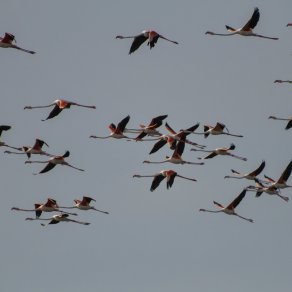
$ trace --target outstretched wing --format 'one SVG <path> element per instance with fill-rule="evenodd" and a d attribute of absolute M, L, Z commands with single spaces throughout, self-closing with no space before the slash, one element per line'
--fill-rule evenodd
<path fill-rule="evenodd" d="M 205 157 L 203 158 L 205 159 L 209 159 L 214 157 L 218 155 L 217 154 L 216 152 L 213 152 L 211 153 Z"/>
<path fill-rule="evenodd" d="M 260 174 L 265 167 L 265 161 L 262 161 L 261 165 L 255 170 L 249 173 L 249 176 L 254 177 L 255 177 Z"/>
<path fill-rule="evenodd" d="M 163 139 L 159 140 L 159 141 L 155 143 L 152 149 L 149 154 L 152 154 L 156 152 L 161 148 L 167 143 L 167 140 Z"/>
<path fill-rule="evenodd" d="M 44 120 L 43 121 L 53 118 L 58 115 L 59 115 L 59 114 L 63 109 L 61 108 L 57 105 L 55 105 L 53 109 L 50 113 L 48 117 Z"/>
<path fill-rule="evenodd" d="M 129 54 L 130 54 L 137 50 L 147 39 L 147 37 L 143 34 L 145 33 L 140 33 L 142 34 L 137 35 L 134 39 L 132 44 L 130 48 Z"/>
<path fill-rule="evenodd" d="M 2 131 L 6 131 L 12 128 L 10 127 L 12 126 L 5 125 L 1 125 L 0 128 L 0 137 L 2 133 Z"/>
<path fill-rule="evenodd" d="M 128 116 L 123 119 L 123 120 L 119 122 L 117 126 L 117 130 L 121 132 L 124 132 L 126 126 L 130 119 L 130 118 L 129 114 Z"/>
<path fill-rule="evenodd" d="M 245 189 L 227 206 L 227 209 L 235 209 L 241 201 L 245 196 L 247 190 Z"/>
<path fill-rule="evenodd" d="M 288 179 L 291 173 L 292 169 L 292 159 L 286 168 L 283 172 L 278 181 L 281 182 L 286 182 Z"/>
<path fill-rule="evenodd" d="M 167 189 L 171 188 L 174 182 L 174 180 L 177 174 L 175 171 L 171 176 L 168 177 L 167 182 Z"/>
<path fill-rule="evenodd" d="M 256 8 L 254 8 L 254 10 L 253 14 L 247 23 L 243 26 L 242 30 L 246 31 L 250 31 L 249 30 L 254 28 L 257 24 L 259 20 L 260 16 L 259 10 L 256 6 Z"/>
<path fill-rule="evenodd" d="M 287 124 L 285 128 L 287 130 L 291 128 L 292 128 L 292 120 L 290 120 Z"/>
<path fill-rule="evenodd" d="M 157 174 L 159 175 L 155 176 L 152 182 L 150 190 L 151 192 L 155 190 L 163 180 L 166 177 L 162 174 Z"/>
<path fill-rule="evenodd" d="M 43 170 L 40 171 L 39 174 L 48 172 L 49 171 L 55 167 L 57 165 L 53 163 L 48 163 Z"/>
<path fill-rule="evenodd" d="M 152 119 L 149 125 L 149 127 L 156 128 L 157 128 L 162 125 L 162 121 L 169 116 L 167 115 L 160 115 L 162 116 L 158 116 Z"/>

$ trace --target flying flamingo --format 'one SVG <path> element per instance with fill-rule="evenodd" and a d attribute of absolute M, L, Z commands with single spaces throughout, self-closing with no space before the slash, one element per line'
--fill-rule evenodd
<path fill-rule="evenodd" d="M 288 80 L 275 80 L 274 83 L 292 83 L 292 81 Z"/>
<path fill-rule="evenodd" d="M 146 160 L 142 162 L 144 163 L 148 163 L 157 164 L 164 163 L 168 162 L 176 164 L 188 164 L 199 165 L 203 165 L 204 163 L 189 162 L 182 159 L 181 156 L 183 153 L 185 145 L 185 137 L 182 137 L 180 141 L 178 142 L 176 147 L 171 157 L 166 156 L 166 160 L 165 160 L 158 162 L 153 162 Z"/>
<path fill-rule="evenodd" d="M 43 226 L 47 226 L 49 224 L 56 224 L 60 222 L 71 222 L 80 224 L 84 225 L 88 225 L 91 223 L 79 221 L 68 218 L 69 215 L 67 214 L 57 214 L 59 215 L 54 215 L 50 218 L 26 218 L 26 220 L 31 220 L 29 221 L 35 220 L 39 220 L 50 221 L 49 223 L 45 224 L 40 224 Z"/>
<path fill-rule="evenodd" d="M 230 153 L 229 150 L 233 150 L 235 149 L 235 145 L 232 143 L 229 148 L 217 148 L 213 150 L 207 151 L 209 150 L 201 150 L 192 148 L 191 151 L 198 151 L 210 153 L 210 154 L 203 158 L 198 158 L 201 159 L 209 159 L 214 157 L 218 155 L 225 155 L 240 159 L 246 162 L 247 158 L 241 157 Z"/>
<path fill-rule="evenodd" d="M 242 179 L 244 178 L 250 180 L 254 180 L 262 171 L 265 167 L 265 161 L 262 161 L 262 162 L 258 168 L 251 172 L 244 174 L 242 174 L 237 171 L 233 169 L 231 169 L 232 173 L 236 174 L 233 176 L 228 175 L 223 178 L 229 178 Z"/>
<path fill-rule="evenodd" d="M 292 23 L 288 23 L 287 26 L 287 27 L 292 26 Z"/>
<path fill-rule="evenodd" d="M 270 195 L 275 195 L 279 197 L 285 201 L 288 202 L 289 200 L 289 198 L 285 196 L 280 195 L 278 188 L 272 185 L 270 186 L 264 186 L 259 180 L 255 178 L 256 185 L 254 186 L 251 185 L 246 188 L 249 192 L 250 191 L 256 192 L 256 197 L 260 197 L 262 194 L 264 192 Z"/>
<path fill-rule="evenodd" d="M 288 118 L 280 118 L 273 116 L 269 116 L 269 119 L 279 120 L 288 121 L 288 122 L 285 128 L 287 130 L 291 128 L 292 128 L 292 117 Z"/>
<path fill-rule="evenodd" d="M 137 141 L 138 141 L 142 140 L 145 136 L 149 135 L 150 136 L 157 136 L 157 135 L 161 136 L 161 135 L 156 129 L 162 125 L 164 119 L 167 118 L 168 115 L 161 115 L 152 119 L 150 123 L 146 126 L 142 124 L 140 126 L 141 129 L 127 129 L 128 132 L 135 131 L 136 131 L 140 134 L 134 139 Z"/>
<path fill-rule="evenodd" d="M 292 168 L 292 160 L 291 160 L 288 165 L 283 172 L 277 181 L 265 175 L 264 176 L 267 180 L 268 182 L 273 183 L 269 186 L 271 187 L 272 186 L 281 189 L 281 188 L 285 188 L 292 187 L 292 185 L 287 185 L 287 183 L 286 183 L 288 179 L 291 174 Z"/>
<path fill-rule="evenodd" d="M 73 106 L 77 106 L 82 107 L 96 109 L 96 107 L 95 106 L 91 106 L 79 104 L 78 103 L 65 100 L 61 99 L 57 99 L 51 104 L 43 106 L 25 106 L 24 109 L 46 108 L 49 107 L 54 106 L 53 110 L 52 110 L 47 118 L 42 120 L 43 121 L 47 121 L 45 120 L 51 119 L 55 117 L 60 114 L 63 109 L 70 108 L 73 104 Z"/>
<path fill-rule="evenodd" d="M 115 124 L 111 123 L 108 127 L 110 131 L 110 135 L 109 136 L 101 137 L 93 135 L 90 136 L 90 138 L 105 139 L 110 138 L 121 139 L 123 138 L 132 139 L 124 135 L 125 128 L 130 119 L 130 117 L 128 114 L 123 120 L 119 122 L 117 126 Z"/>
<path fill-rule="evenodd" d="M 168 144 L 170 148 L 170 149 L 174 150 L 178 141 L 184 141 L 184 143 L 186 143 L 202 149 L 206 146 L 202 145 L 192 142 L 186 139 L 180 139 L 183 137 L 188 135 L 192 133 L 198 128 L 199 124 L 199 123 L 185 130 L 181 130 L 177 133 L 170 127 L 168 123 L 165 124 L 165 125 L 166 129 L 171 133 L 168 135 L 162 135 L 158 138 L 158 142 L 155 143 L 152 149 L 149 154 L 152 154 L 156 152 L 165 145 Z"/>
<path fill-rule="evenodd" d="M 230 33 L 223 34 L 225 33 L 216 33 L 209 31 L 206 32 L 206 34 L 222 36 L 230 36 L 238 34 L 238 35 L 245 36 L 252 36 L 264 38 L 274 40 L 278 40 L 278 38 L 265 36 L 257 34 L 252 31 L 252 29 L 254 29 L 258 22 L 260 17 L 259 9 L 257 7 L 253 9 L 255 10 L 254 11 L 252 16 L 249 20 L 242 28 L 236 29 L 233 28 L 227 25 L 225 26 L 227 30 Z"/>
<path fill-rule="evenodd" d="M 91 200 L 92 201 L 96 201 L 96 200 L 92 198 L 87 196 L 83 196 L 82 200 L 76 199 L 74 200 L 75 204 L 74 206 L 70 207 L 61 207 L 59 208 L 71 209 L 76 208 L 80 210 L 94 210 L 105 214 L 109 214 L 109 212 L 100 210 L 95 208 L 95 207 L 90 205 Z"/>
<path fill-rule="evenodd" d="M 163 170 L 158 173 L 153 175 L 140 175 L 136 174 L 132 176 L 135 177 L 139 178 L 148 177 L 153 177 L 153 179 L 150 190 L 152 192 L 157 188 L 164 179 L 165 177 L 167 180 L 167 189 L 171 188 L 174 182 L 175 177 L 179 177 L 188 180 L 193 181 L 197 181 L 196 179 L 185 177 L 180 175 L 176 172 L 172 170 Z"/>
<path fill-rule="evenodd" d="M 0 138 L 3 131 L 7 131 L 11 129 L 11 126 L 5 125 L 0 125 Z M 0 141 L 0 147 L 2 146 L 13 149 L 18 150 L 22 150 L 19 148 L 7 145 L 5 142 Z"/>
<path fill-rule="evenodd" d="M 213 135 L 220 135 L 222 134 L 237 137 L 244 137 L 241 135 L 233 134 L 229 133 L 229 131 L 225 125 L 225 124 L 217 122 L 215 126 L 205 125 L 204 126 L 204 132 L 202 133 L 194 133 L 197 134 L 203 134 L 206 139 L 210 134 Z M 223 130 L 226 129 L 226 132 Z"/>
<path fill-rule="evenodd" d="M 63 213 L 72 215 L 77 216 L 77 214 L 75 213 L 70 213 L 63 211 L 60 210 L 58 205 L 57 204 L 56 200 L 49 198 L 48 198 L 46 203 L 42 204 L 34 204 L 35 208 L 33 209 L 24 209 L 16 207 L 12 207 L 11 210 L 22 211 L 31 212 L 31 211 L 35 212 L 36 216 L 36 218 L 39 218 L 41 216 L 42 212 L 50 212 L 57 211 Z"/>
<path fill-rule="evenodd" d="M 132 38 L 134 39 L 130 49 L 129 54 L 134 53 L 132 52 L 136 51 L 147 39 L 148 41 L 147 45 L 151 47 L 149 48 L 152 49 L 155 45 L 157 42 L 159 38 L 161 38 L 172 43 L 177 44 L 178 44 L 178 42 L 171 40 L 163 36 L 152 30 L 143 30 L 140 34 L 133 36 L 122 36 L 120 35 L 116 36 L 116 39 L 123 39 Z"/>
<path fill-rule="evenodd" d="M 13 40 L 16 44 L 15 36 L 13 34 L 9 33 L 6 32 L 4 36 L 0 38 L 0 47 L 5 48 L 12 48 L 25 52 L 32 54 L 36 54 L 35 53 L 34 51 L 24 49 L 19 47 L 14 44 L 13 45 Z"/>
<path fill-rule="evenodd" d="M 215 206 L 221 208 L 218 210 L 212 210 L 200 209 L 199 211 L 207 212 L 216 213 L 222 212 L 229 215 L 234 215 L 240 218 L 250 222 L 252 223 L 255 222 L 251 219 L 243 217 L 235 213 L 235 209 L 241 201 L 245 196 L 247 190 L 245 188 L 229 205 L 225 207 L 219 203 L 218 203 L 214 201 L 213 202 Z"/>
<path fill-rule="evenodd" d="M 29 159 L 31 156 L 31 154 L 37 154 L 49 156 L 53 156 L 50 154 L 49 154 L 42 150 L 42 148 L 44 144 L 49 147 L 49 146 L 45 141 L 38 139 L 36 139 L 34 144 L 31 148 L 31 146 L 24 146 L 21 148 L 18 149 L 22 151 L 22 152 L 5 151 L 4 153 L 11 154 L 26 154 Z"/>
<path fill-rule="evenodd" d="M 47 164 L 44 169 L 39 172 L 38 174 L 46 173 L 47 172 L 54 168 L 57 164 L 69 166 L 70 167 L 80 171 L 84 171 L 84 170 L 73 166 L 70 164 L 66 162 L 64 158 L 69 157 L 70 153 L 69 151 L 66 151 L 64 155 L 62 156 L 54 156 L 48 160 L 46 161 L 34 161 L 28 160 L 24 162 L 27 163 L 47 163 Z"/>

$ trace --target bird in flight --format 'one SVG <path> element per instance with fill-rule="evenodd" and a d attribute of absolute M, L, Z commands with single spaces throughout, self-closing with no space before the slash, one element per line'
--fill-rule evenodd
<path fill-rule="evenodd" d="M 31 154 L 37 154 L 49 156 L 54 156 L 42 150 L 43 145 L 49 146 L 45 141 L 38 139 L 36 139 L 35 142 L 36 143 L 32 146 L 24 146 L 17 149 L 21 151 L 22 152 L 5 151 L 4 152 L 4 153 L 11 154 L 26 154 L 29 159 L 31 156 Z"/>
<path fill-rule="evenodd" d="M 15 45 L 16 41 L 15 36 L 13 34 L 5 32 L 4 37 L 1 37 L 0 40 L 0 47 L 5 48 L 12 48 L 31 54 L 35 54 L 35 52 L 33 51 L 24 49 Z"/>
<path fill-rule="evenodd" d="M 174 182 L 175 177 L 180 177 L 180 178 L 192 181 L 197 181 L 196 179 L 192 178 L 185 177 L 180 175 L 176 172 L 172 170 L 163 170 L 158 173 L 153 175 L 144 175 L 134 174 L 133 176 L 134 178 L 153 177 L 153 179 L 150 190 L 151 192 L 155 190 L 165 178 L 167 179 L 166 186 L 167 184 L 167 189 L 171 188 Z"/>
<path fill-rule="evenodd" d="M 50 218 L 27 218 L 25 219 L 31 221 L 36 220 L 51 221 L 46 224 L 41 223 L 42 226 L 46 226 L 50 224 L 56 224 L 60 222 L 71 222 L 80 224 L 84 225 L 88 225 L 91 223 L 79 221 L 68 218 L 69 216 L 69 214 L 65 214 L 63 213 L 61 214 L 54 215 Z"/>
<path fill-rule="evenodd" d="M 227 25 L 225 26 L 227 30 L 230 33 L 216 33 L 209 31 L 208 31 L 205 33 L 210 35 L 227 36 L 238 35 L 245 36 L 251 36 L 269 39 L 274 40 L 278 40 L 278 38 L 274 37 L 265 36 L 258 34 L 254 33 L 253 30 L 256 26 L 259 20 L 260 16 L 259 9 L 256 7 L 251 17 L 246 24 L 242 27 L 238 29 L 235 29 Z"/>
<path fill-rule="evenodd" d="M 47 172 L 54 168 L 57 165 L 64 165 L 75 169 L 81 171 L 85 171 L 72 165 L 65 161 L 65 158 L 70 156 L 70 152 L 68 151 L 66 151 L 64 155 L 60 156 L 54 156 L 48 160 L 46 161 L 33 161 L 29 160 L 25 161 L 26 165 L 28 163 L 47 163 L 47 164 L 44 169 L 39 172 L 38 174 L 46 173 Z M 35 173 L 34 173 L 35 175 L 37 174 Z"/>
<path fill-rule="evenodd" d="M 178 42 L 171 40 L 152 30 L 143 30 L 140 34 L 133 36 L 126 36 L 118 35 L 117 34 L 116 39 L 125 39 L 130 38 L 134 39 L 130 48 L 129 54 L 131 54 L 135 51 L 147 40 L 148 40 L 147 44 L 150 48 L 151 49 L 154 47 L 158 40 L 160 38 L 172 43 L 177 44 L 178 44 Z"/>
<path fill-rule="evenodd" d="M 285 128 L 287 130 L 291 128 L 292 128 L 292 117 L 288 118 L 281 118 L 274 116 L 269 116 L 269 119 L 280 120 L 284 121 L 288 121 L 288 122 Z"/>
<path fill-rule="evenodd" d="M 227 148 L 217 148 L 213 150 L 209 150 L 197 149 L 193 148 L 189 151 L 198 151 L 210 153 L 210 154 L 203 158 L 198 158 L 201 159 L 209 159 L 214 157 L 218 155 L 224 155 L 229 156 L 240 159 L 241 160 L 246 161 L 247 159 L 248 158 L 238 156 L 233 154 L 229 152 L 229 150 L 233 150 L 235 149 L 235 145 L 233 143 Z"/>
<path fill-rule="evenodd" d="M 75 102 L 69 101 L 63 99 L 59 99 L 57 100 L 56 100 L 51 104 L 43 106 L 25 106 L 24 109 L 28 109 L 45 108 L 54 106 L 53 110 L 50 112 L 47 118 L 42 120 L 43 121 L 47 121 L 45 120 L 51 119 L 55 117 L 61 113 L 63 109 L 69 108 L 72 106 L 76 106 L 95 109 L 97 108 L 95 106 L 91 106 L 80 104 Z"/>
<path fill-rule="evenodd" d="M 265 161 L 262 161 L 262 162 L 257 169 L 256 169 L 251 172 L 245 174 L 241 174 L 241 173 L 233 169 L 231 169 L 231 172 L 235 174 L 233 175 L 234 176 L 228 175 L 223 178 L 229 178 L 242 179 L 244 178 L 249 180 L 253 180 L 262 172 L 265 167 Z"/>
<path fill-rule="evenodd" d="M 207 212 L 216 213 L 222 212 L 229 215 L 234 215 L 240 218 L 250 222 L 252 223 L 254 222 L 253 219 L 250 219 L 237 214 L 235 211 L 235 209 L 246 195 L 246 189 L 244 189 L 230 204 L 225 207 L 219 203 L 215 201 L 213 201 L 214 205 L 220 209 L 218 210 L 212 210 L 200 209 L 199 211 Z"/>
<path fill-rule="evenodd" d="M 95 207 L 90 205 L 91 200 L 92 201 L 96 201 L 96 200 L 92 198 L 87 196 L 83 196 L 82 200 L 76 199 L 74 200 L 75 204 L 74 206 L 70 207 L 60 207 L 58 208 L 67 209 L 71 209 L 76 208 L 80 210 L 94 210 L 105 214 L 109 214 L 109 212 L 100 210 L 95 208 Z"/>

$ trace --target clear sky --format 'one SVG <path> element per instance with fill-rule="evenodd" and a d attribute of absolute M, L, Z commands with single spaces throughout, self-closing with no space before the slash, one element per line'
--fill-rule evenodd
<path fill-rule="evenodd" d="M 206 0 L 192 1 L 146 1 L 69 1 L 1 0 L 0 34 L 7 31 L 15 35 L 19 46 L 36 51 L 35 56 L 11 49 L 0 49 L 1 69 L 1 124 L 11 125 L 13 129 L 2 134 L 1 140 L 13 146 L 31 145 L 37 137 L 49 143 L 48 153 L 60 154 L 70 149 L 69 163 L 85 169 L 84 173 L 60 166 L 46 174 L 34 176 L 43 166 L 36 164 L 24 164 L 25 156 L 4 154 L 5 147 L 0 151 L 1 201 L 0 228 L 1 232 L 0 269 L 2 291 L 60 291 L 64 292 L 91 291 L 115 292 L 234 291 L 290 291 L 292 284 L 292 235 L 291 230 L 292 212 L 291 201 L 287 203 L 276 197 L 263 194 L 259 199 L 249 192 L 237 209 L 239 214 L 255 220 L 254 224 L 223 214 L 200 213 L 199 208 L 213 209 L 213 200 L 226 204 L 239 194 L 251 181 L 224 179 L 232 167 L 241 172 L 248 172 L 256 168 L 262 160 L 266 161 L 265 174 L 277 178 L 291 159 L 291 130 L 285 131 L 285 122 L 269 120 L 268 115 L 291 117 L 291 84 L 273 84 L 274 79 L 292 79 L 292 29 L 285 26 L 292 21 L 292 2 L 287 0 L 271 1 Z M 242 134 L 245 138 L 191 135 L 190 140 L 206 145 L 208 149 L 228 146 L 232 141 L 236 146 L 234 153 L 248 158 L 247 162 L 228 157 L 217 157 L 206 162 L 204 166 L 148 165 L 142 163 L 144 159 L 159 160 L 172 153 L 166 148 L 149 157 L 153 142 L 135 143 L 122 140 L 89 140 L 90 135 L 108 135 L 107 126 L 112 122 L 116 123 L 129 114 L 131 118 L 128 127 L 135 128 L 140 124 L 146 124 L 157 115 L 168 114 L 167 122 L 175 129 L 187 128 L 200 121 L 200 133 L 204 124 L 225 123 L 231 132 Z M 32 208 L 34 203 L 46 201 L 47 197 L 54 197 L 59 204 L 68 206 L 85 194 L 96 199 L 95 207 L 111 212 L 108 216 L 92 211 L 79 212 L 78 220 L 91 222 L 91 226 L 63 223 L 42 228 L 38 221 L 30 222 L 23 219 L 34 214 L 10 211 L 11 207 Z M 225 32 L 225 24 L 238 28 L 249 19 L 255 6 L 260 8 L 261 17 L 255 31 L 260 34 L 279 37 L 278 41 L 236 36 L 231 37 L 207 36 L 204 31 Z M 131 40 L 115 40 L 117 34 L 134 35 L 149 27 L 171 39 L 178 41 L 179 46 L 160 40 L 151 52 L 145 43 L 136 53 L 128 56 Z M 171 189 L 166 191 L 165 182 L 154 192 L 149 191 L 151 179 L 133 179 L 133 174 L 153 174 L 163 169 L 173 169 L 182 175 L 197 178 L 197 183 L 177 179 Z M 50 104 L 58 97 L 89 105 L 96 104 L 96 110 L 73 107 L 51 120 L 41 122 L 51 109 L 23 110 L 24 106 Z M 200 153 L 191 152 L 187 145 L 183 158 L 195 161 Z M 287 189 L 281 192 L 292 199 L 291 190 Z M 53 214 L 42 214 L 45 219 Z M 36 156 L 31 159 L 47 159 Z"/>

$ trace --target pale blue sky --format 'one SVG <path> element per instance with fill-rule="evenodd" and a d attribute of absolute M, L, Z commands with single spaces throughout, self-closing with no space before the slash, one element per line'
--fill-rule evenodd
<path fill-rule="evenodd" d="M 63 154 L 66 149 L 71 151 L 69 162 L 87 171 L 83 173 L 61 166 L 44 175 L 33 176 L 43 165 L 24 165 L 25 157 L 0 153 L 2 198 L 0 227 L 1 233 L 1 286 L 3 291 L 97 291 L 110 292 L 239 291 L 290 291 L 292 284 L 291 226 L 292 204 L 264 194 L 259 199 L 249 192 L 238 208 L 238 213 L 255 220 L 254 225 L 228 215 L 200 213 L 199 208 L 213 208 L 213 199 L 227 205 L 250 181 L 224 179 L 232 167 L 244 173 L 256 168 L 264 158 L 267 165 L 263 173 L 277 178 L 291 159 L 291 131 L 284 130 L 285 123 L 269 120 L 268 115 L 291 117 L 291 85 L 272 83 L 276 79 L 292 79 L 292 29 L 285 26 L 292 21 L 292 1 L 186 1 L 68 1 L 2 0 L 0 24 L 2 34 L 6 31 L 15 34 L 18 46 L 37 51 L 36 56 L 10 49 L 1 49 L 1 124 L 11 125 L 13 129 L 2 134 L 1 140 L 16 146 L 32 144 L 35 138 L 42 138 L 50 145 L 48 152 Z M 132 143 L 122 140 L 89 140 L 90 135 L 108 135 L 107 125 L 112 122 L 116 123 L 128 114 L 132 117 L 128 125 L 133 128 L 157 115 L 168 114 L 167 122 L 176 129 L 186 128 L 200 121 L 200 132 L 203 124 L 214 124 L 218 121 L 224 122 L 231 132 L 243 134 L 245 138 L 190 136 L 192 140 L 212 148 L 228 146 L 232 141 L 237 147 L 234 153 L 249 158 L 246 162 L 227 157 L 216 157 L 202 166 L 150 165 L 141 164 L 144 159 L 159 160 L 172 153 L 166 148 L 149 157 L 152 142 Z M 91 212 L 79 212 L 78 219 L 91 222 L 90 227 L 64 223 L 44 228 L 37 222 L 28 222 L 23 219 L 33 214 L 9 211 L 12 206 L 31 208 L 35 202 L 44 202 L 48 196 L 55 198 L 60 205 L 72 205 L 73 199 L 88 195 L 96 199 L 95 207 L 111 212 L 107 215 Z M 247 21 L 256 6 L 260 8 L 261 18 L 254 32 L 279 37 L 279 41 L 234 36 L 225 38 L 205 35 L 205 31 L 225 32 L 225 23 L 238 28 Z M 178 46 L 160 40 L 152 51 L 145 44 L 134 54 L 128 56 L 131 40 L 115 40 L 116 34 L 131 35 L 136 34 L 149 27 L 178 42 Z M 149 174 L 158 172 L 162 169 L 173 169 L 183 175 L 197 178 L 197 183 L 177 179 L 172 189 L 166 190 L 164 182 L 153 194 L 149 191 L 151 179 L 132 179 L 134 173 Z M 96 106 L 96 111 L 73 107 L 52 120 L 41 122 L 47 115 L 50 109 L 24 111 L 23 106 L 49 104 L 57 98 L 61 98 Z M 199 153 L 190 152 L 187 146 L 183 157 L 187 160 L 195 160 Z M 281 192 L 292 199 L 291 190 L 287 189 Z"/>

